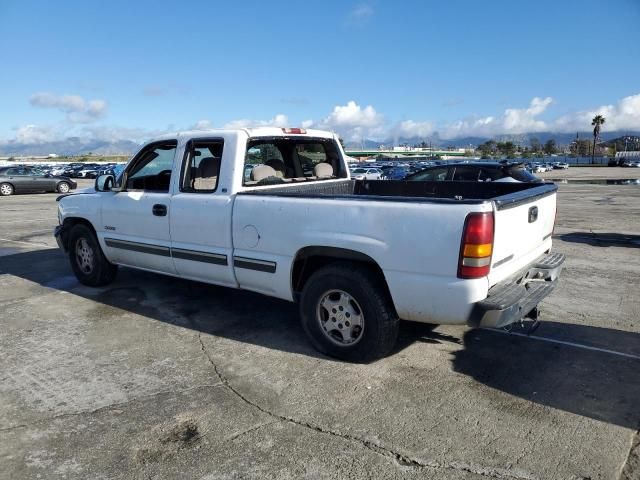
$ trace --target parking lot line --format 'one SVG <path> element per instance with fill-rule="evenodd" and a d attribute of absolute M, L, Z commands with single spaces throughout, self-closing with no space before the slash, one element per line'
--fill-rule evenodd
<path fill-rule="evenodd" d="M 3 224 L 16 224 L 14 223 L 20 224 L 24 224 L 28 222 L 39 222 L 50 221 L 52 220 L 51 216 L 46 218 L 33 218 L 25 219 L 10 221 L 4 221 L 3 219 Z"/>
<path fill-rule="evenodd" d="M 56 248 L 53 246 L 51 246 L 45 243 L 35 242 L 29 242 L 14 240 L 2 238 L 0 238 L 0 242 L 8 242 L 27 245 L 34 246 L 44 246 L 52 248 Z"/>
<path fill-rule="evenodd" d="M 534 335 L 529 335 L 522 333 L 514 332 L 510 332 L 498 329 L 488 328 L 483 329 L 494 332 L 509 335 L 517 336 L 552 343 L 565 345 L 573 347 L 615 355 L 633 359 L 640 360 L 640 355 L 635 355 L 602 348 L 590 346 L 573 342 L 559 340 L 547 337 L 543 337 Z"/>

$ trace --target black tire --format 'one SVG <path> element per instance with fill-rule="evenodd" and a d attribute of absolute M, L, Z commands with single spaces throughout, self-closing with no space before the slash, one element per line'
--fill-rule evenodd
<path fill-rule="evenodd" d="M 113 281 L 117 275 L 118 267 L 107 260 L 104 255 L 94 232 L 91 228 L 83 224 L 78 224 L 72 227 L 68 237 L 68 246 L 69 258 L 72 270 L 80 282 L 85 285 L 93 287 L 105 286 Z M 78 251 L 85 247 L 83 252 Z"/>
<path fill-rule="evenodd" d="M 9 183 L 3 183 L 1 184 L 0 185 L 0 195 L 3 196 L 8 196 L 12 195 L 15 191 L 13 185 Z"/>
<path fill-rule="evenodd" d="M 59 193 L 68 193 L 71 189 L 71 185 L 67 182 L 61 181 L 63 182 L 59 182 L 56 187 L 56 191 Z M 65 191 L 65 187 L 66 185 L 66 189 Z M 61 187 L 62 185 L 62 189 Z"/>
<path fill-rule="evenodd" d="M 384 282 L 376 271 L 360 264 L 347 262 L 338 262 L 319 269 L 310 277 L 303 288 L 300 304 L 300 313 L 302 325 L 312 344 L 319 351 L 332 357 L 354 362 L 369 362 L 386 356 L 395 346 L 399 328 L 399 320 Z M 320 306 L 323 299 L 328 298 L 326 293 L 337 290 L 346 293 L 354 300 L 363 317 L 363 326 L 359 338 L 351 345 L 340 345 L 335 342 L 336 336 L 325 333 Z M 334 336 L 334 342 L 328 337 Z M 326 324 L 331 320 L 327 319 Z"/>

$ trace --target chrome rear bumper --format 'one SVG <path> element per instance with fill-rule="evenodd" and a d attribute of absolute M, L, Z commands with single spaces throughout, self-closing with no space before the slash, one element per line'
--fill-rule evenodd
<path fill-rule="evenodd" d="M 558 253 L 544 255 L 538 259 L 517 276 L 504 283 L 498 284 L 491 288 L 486 299 L 475 304 L 467 324 L 471 326 L 501 328 L 518 321 L 525 317 L 536 308 L 539 303 L 552 292 L 556 285 L 565 260 L 565 255 Z"/>

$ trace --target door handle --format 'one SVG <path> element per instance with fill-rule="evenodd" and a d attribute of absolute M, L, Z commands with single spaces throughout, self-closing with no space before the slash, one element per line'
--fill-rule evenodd
<path fill-rule="evenodd" d="M 167 206 L 162 204 L 154 204 L 152 210 L 153 215 L 158 216 L 166 216 L 167 214 Z"/>

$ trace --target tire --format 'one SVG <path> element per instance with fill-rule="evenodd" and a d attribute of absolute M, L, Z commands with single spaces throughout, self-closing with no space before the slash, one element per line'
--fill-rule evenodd
<path fill-rule="evenodd" d="M 73 271 L 77 278 L 82 284 L 93 287 L 105 286 L 113 281 L 117 275 L 118 267 L 107 260 L 104 255 L 95 234 L 91 228 L 82 224 L 76 224 L 69 233 L 68 244 L 69 260 Z"/>
<path fill-rule="evenodd" d="M 355 362 L 369 362 L 386 356 L 394 347 L 398 336 L 399 320 L 383 280 L 372 270 L 355 263 L 341 262 L 328 265 L 315 272 L 307 281 L 302 292 L 300 304 L 300 314 L 302 325 L 313 346 L 322 353 L 344 360 Z"/>
<path fill-rule="evenodd" d="M 67 193 L 70 191 L 70 187 L 69 183 L 62 181 L 57 184 L 56 191 L 59 193 Z"/>
<path fill-rule="evenodd" d="M 14 186 L 8 183 L 3 183 L 1 184 L 0 185 L 0 195 L 3 196 L 9 196 L 13 194 L 14 192 Z"/>

